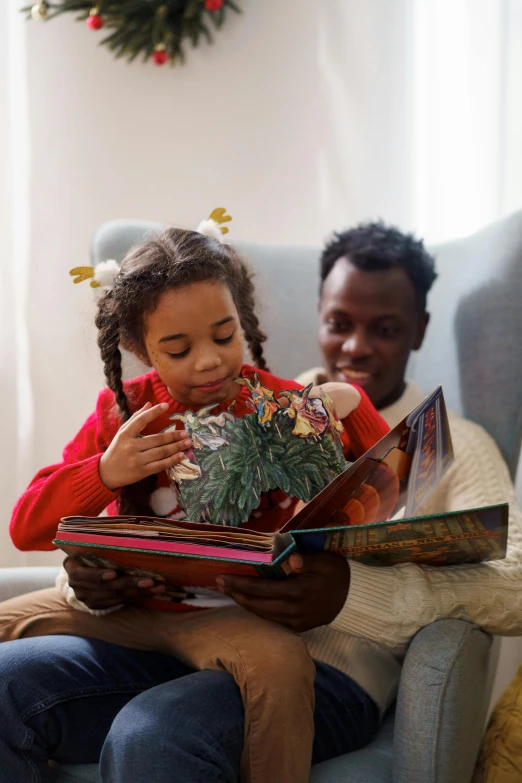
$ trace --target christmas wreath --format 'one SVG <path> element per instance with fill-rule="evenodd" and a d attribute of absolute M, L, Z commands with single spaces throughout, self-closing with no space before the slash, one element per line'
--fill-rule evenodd
<path fill-rule="evenodd" d="M 231 0 L 100 0 L 93 6 L 92 0 L 41 0 L 35 5 L 23 9 L 31 19 L 48 20 L 66 12 L 76 13 L 78 20 L 85 21 L 90 30 L 97 31 L 105 27 L 109 33 L 100 41 L 111 49 L 116 57 L 122 57 L 132 61 L 141 54 L 146 62 L 149 58 L 158 65 L 173 64 L 184 60 L 183 43 L 188 40 L 195 48 L 202 37 L 212 43 L 212 28 L 221 28 L 229 11 L 240 12 L 238 6 Z"/>

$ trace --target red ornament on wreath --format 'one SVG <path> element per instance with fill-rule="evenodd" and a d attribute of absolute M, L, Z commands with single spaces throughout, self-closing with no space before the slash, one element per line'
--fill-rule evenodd
<path fill-rule="evenodd" d="M 220 11 L 224 4 L 224 0 L 205 0 L 204 7 L 207 11 L 211 12 L 215 12 Z"/>
<path fill-rule="evenodd" d="M 155 47 L 155 51 L 152 55 L 152 59 L 155 64 L 160 66 L 165 64 L 169 60 L 168 55 L 165 49 L 165 44 L 159 44 Z"/>
<path fill-rule="evenodd" d="M 91 29 L 96 31 L 102 28 L 104 24 L 104 20 L 99 13 L 97 7 L 90 10 L 90 14 L 86 21 L 87 26 Z"/>

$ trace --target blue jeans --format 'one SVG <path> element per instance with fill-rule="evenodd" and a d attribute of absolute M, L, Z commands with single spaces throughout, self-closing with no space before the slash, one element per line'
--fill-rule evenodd
<path fill-rule="evenodd" d="M 48 780 L 47 762 L 49 758 L 64 763 L 99 763 L 103 783 L 178 783 L 237 783 L 243 736 L 243 707 L 238 689 L 231 675 L 216 671 L 195 672 L 170 656 L 128 649 L 100 641 L 71 636 L 48 636 L 0 643 L 0 783 L 37 783 Z M 378 726 L 378 709 L 366 693 L 346 675 L 324 663 L 316 662 L 314 763 L 357 749 L 370 741 Z"/>

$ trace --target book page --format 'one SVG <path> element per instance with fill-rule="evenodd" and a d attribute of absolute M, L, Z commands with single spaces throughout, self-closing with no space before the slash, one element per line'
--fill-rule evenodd
<path fill-rule="evenodd" d="M 426 499 L 453 461 L 453 452 L 446 410 L 442 391 L 439 387 L 420 404 L 420 405 L 364 455 L 337 477 L 321 492 L 286 524 L 281 532 L 309 528 L 320 528 L 326 526 L 346 526 L 368 524 L 389 520 L 403 509 L 406 516 L 412 516 Z"/>

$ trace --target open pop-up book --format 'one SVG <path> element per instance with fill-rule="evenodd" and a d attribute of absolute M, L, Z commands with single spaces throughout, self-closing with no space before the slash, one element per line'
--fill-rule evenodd
<path fill-rule="evenodd" d="M 278 394 L 289 403 L 285 406 L 255 380 L 250 388 L 254 412 L 240 419 L 230 410 L 215 417 L 209 410 L 185 414 L 182 424 L 190 433 L 194 448 L 170 475 L 178 488 L 181 503 L 192 522 L 150 517 L 67 517 L 61 521 L 54 544 L 70 555 L 77 556 L 86 565 L 111 568 L 131 574 L 153 576 L 169 585 L 175 601 L 180 587 L 214 587 L 217 575 L 231 574 L 281 578 L 287 573 L 286 562 L 292 552 L 328 551 L 371 565 L 391 565 L 410 561 L 429 566 L 465 564 L 503 558 L 506 553 L 508 504 L 427 516 L 415 516 L 454 460 L 445 404 L 440 386 L 359 460 L 347 465 L 342 454 L 339 425 L 328 397 L 310 398 L 310 388 Z M 277 533 L 263 533 L 242 525 L 259 503 L 261 493 L 277 488 L 307 503 Z"/>

